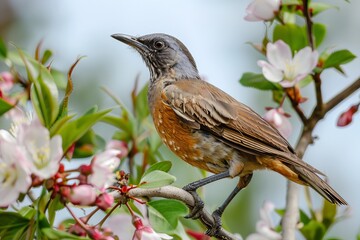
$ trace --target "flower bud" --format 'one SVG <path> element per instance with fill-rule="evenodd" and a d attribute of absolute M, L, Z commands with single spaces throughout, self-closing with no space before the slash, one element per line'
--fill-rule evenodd
<path fill-rule="evenodd" d="M 113 196 L 108 193 L 105 192 L 98 196 L 96 200 L 96 205 L 101 209 L 105 211 L 106 210 L 110 207 L 111 207 L 114 202 L 114 200 Z"/>
<path fill-rule="evenodd" d="M 72 187 L 69 199 L 73 204 L 78 205 L 90 206 L 94 204 L 96 199 L 96 193 L 95 188 L 90 185 L 77 185 L 79 186 Z"/>

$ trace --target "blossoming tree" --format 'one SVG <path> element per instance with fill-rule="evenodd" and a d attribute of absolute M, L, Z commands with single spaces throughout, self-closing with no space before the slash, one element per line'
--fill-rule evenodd
<path fill-rule="evenodd" d="M 71 113 L 68 107 L 73 87 L 72 73 L 80 59 L 71 66 L 66 75 L 51 67 L 52 52 L 48 50 L 42 51 L 39 43 L 33 58 L 19 49 L 11 47 L 0 39 L 0 59 L 9 69 L 0 73 L 0 116 L 7 119 L 11 126 L 0 130 L 0 229 L 0 239 L 163 239 L 209 239 L 201 229 L 214 222 L 207 210 L 202 210 L 201 223 L 193 226 L 184 225 L 180 219 L 187 214 L 187 207 L 194 204 L 194 198 L 184 190 L 171 186 L 175 179 L 169 172 L 172 162 L 164 161 L 160 149 L 161 143 L 152 126 L 146 101 L 146 86 L 139 90 L 135 87 L 132 93 L 133 107 L 131 112 L 110 90 L 104 90 L 121 109 L 120 115 L 113 114 L 111 109 L 99 110 L 96 106 L 80 114 Z M 296 149 L 299 156 L 303 156 L 308 145 L 313 142 L 312 132 L 319 121 L 340 102 L 360 88 L 360 79 L 342 90 L 329 101 L 325 103 L 322 96 L 322 73 L 332 68 L 344 74 L 342 66 L 356 57 L 348 50 L 318 50 L 326 35 L 326 25 L 313 22 L 313 17 L 335 6 L 304 0 L 254 0 L 247 6 L 245 20 L 265 22 L 267 30 L 261 44 L 251 44 L 267 59 L 258 61 L 259 73 L 244 73 L 240 80 L 241 85 L 271 92 L 277 107 L 268 107 L 264 118 L 282 133 L 285 138 L 291 135 L 290 113 L 285 112 L 284 101 L 290 101 L 292 108 L 286 111 L 295 113 L 303 126 Z M 297 207 L 298 188 L 289 182 L 285 208 L 277 212 L 282 219 L 281 226 L 274 224 L 271 217 L 276 206 L 266 201 L 260 212 L 260 219 L 256 226 L 256 232 L 248 236 L 247 240 L 264 239 L 294 239 L 297 230 L 307 239 L 323 239 L 332 225 L 339 219 L 336 207 L 324 201 L 321 211 L 309 207 L 310 215 Z M 305 115 L 300 105 L 308 99 L 302 96 L 301 89 L 308 84 L 313 84 L 316 97 L 316 105 L 310 115 Z M 111 140 L 107 142 L 92 129 L 98 121 L 113 126 L 116 130 Z M 357 112 L 360 103 L 355 103 L 339 117 L 338 126 L 345 126 L 351 123 L 353 115 Z M 225 239 L 241 239 L 240 235 L 231 233 L 222 228 L 218 234 Z M 59 223 L 55 221 L 58 210 L 67 209 L 69 217 Z M 73 210 L 80 207 L 86 210 L 86 215 L 81 217 Z M 79 158 L 87 159 L 86 163 L 75 164 Z M 101 216 L 97 223 L 94 219 L 96 214 Z"/>

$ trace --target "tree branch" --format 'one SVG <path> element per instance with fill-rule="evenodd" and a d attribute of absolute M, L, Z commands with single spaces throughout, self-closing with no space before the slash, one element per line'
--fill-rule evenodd
<path fill-rule="evenodd" d="M 312 50 L 315 48 L 314 43 L 312 31 L 312 25 L 313 25 L 310 14 L 308 6 L 308 0 L 303 0 L 303 14 L 305 18 L 307 30 L 307 33 L 309 44 Z"/>
<path fill-rule="evenodd" d="M 333 108 L 350 95 L 360 88 L 360 78 L 359 78 L 349 86 L 339 93 L 325 104 L 325 111 L 326 113 L 333 109 Z"/>
<path fill-rule="evenodd" d="M 324 109 L 323 98 L 322 94 L 321 83 L 322 82 L 320 77 L 320 73 L 317 73 L 313 75 L 313 77 L 315 85 L 315 91 L 317 103 L 315 110 L 316 112 L 320 114 L 325 114 L 323 113 Z"/>
<path fill-rule="evenodd" d="M 128 192 L 128 197 L 161 197 L 171 199 L 175 199 L 181 201 L 190 207 L 191 209 L 194 205 L 194 200 L 191 194 L 182 189 L 172 186 L 164 186 L 164 187 L 148 189 L 136 188 L 133 189 Z M 204 209 L 200 212 L 200 216 L 199 220 L 208 228 L 214 225 L 214 220 L 211 214 Z M 234 235 L 221 228 L 218 233 L 215 237 L 219 239 L 235 240 L 239 238 Z M 114 198 L 118 199 L 123 197 L 119 193 L 114 191 L 113 194 Z"/>
<path fill-rule="evenodd" d="M 305 124 L 295 150 L 299 157 L 302 158 L 308 146 L 313 143 L 312 133 L 317 124 L 328 112 L 345 99 L 357 90 L 360 89 L 360 78 L 359 78 L 349 86 L 343 90 L 325 104 L 323 104 L 322 98 L 321 94 L 316 96 L 321 96 L 321 101 L 317 101 L 317 104 L 310 117 L 306 125 Z M 295 234 L 296 226 L 298 219 L 298 192 L 296 184 L 289 181 L 288 183 L 286 209 L 285 214 L 282 221 L 283 233 L 283 239 L 291 240 L 295 240 Z M 316 91 L 321 91 L 317 86 Z M 320 76 L 319 79 L 321 81 Z"/>

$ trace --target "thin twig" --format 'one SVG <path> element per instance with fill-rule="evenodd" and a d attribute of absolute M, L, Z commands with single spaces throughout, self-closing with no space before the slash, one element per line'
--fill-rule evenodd
<path fill-rule="evenodd" d="M 300 107 L 298 102 L 290 96 L 288 92 L 286 90 L 286 93 L 288 97 L 289 98 L 293 108 L 294 109 L 301 120 L 303 124 L 303 125 L 307 125 L 306 124 L 308 120 L 303 111 Z"/>
<path fill-rule="evenodd" d="M 322 111 L 324 110 L 324 108 L 322 92 L 321 86 L 321 82 L 322 82 L 320 77 L 320 73 L 317 73 L 313 75 L 313 77 L 315 84 L 315 91 L 317 103 L 315 110 L 317 113 L 318 114 L 324 115 L 326 113 Z"/>
<path fill-rule="evenodd" d="M 312 50 L 314 50 L 315 49 L 313 36 L 312 31 L 312 26 L 313 24 L 311 19 L 310 12 L 308 6 L 308 0 L 303 0 L 303 14 L 305 18 L 307 30 L 307 33 L 309 44 Z"/>

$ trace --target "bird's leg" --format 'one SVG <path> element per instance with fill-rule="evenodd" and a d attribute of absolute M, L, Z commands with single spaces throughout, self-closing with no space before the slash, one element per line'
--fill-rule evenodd
<path fill-rule="evenodd" d="M 188 192 L 193 196 L 194 200 L 194 205 L 190 213 L 184 218 L 190 218 L 195 219 L 199 218 L 199 212 L 203 209 L 204 205 L 203 201 L 201 199 L 197 193 L 196 191 L 198 188 L 218 180 L 225 178 L 230 177 L 230 174 L 228 170 L 227 171 L 207 177 L 191 183 L 183 187 L 183 191 L 184 190 Z"/>
<path fill-rule="evenodd" d="M 212 214 L 212 215 L 214 219 L 214 225 L 206 231 L 207 235 L 216 237 L 218 231 L 221 227 L 221 218 L 223 213 L 225 209 L 232 200 L 237 194 L 241 190 L 247 186 L 251 180 L 253 174 L 251 173 L 240 178 L 239 182 L 235 188 L 220 207 L 215 210 Z"/>

